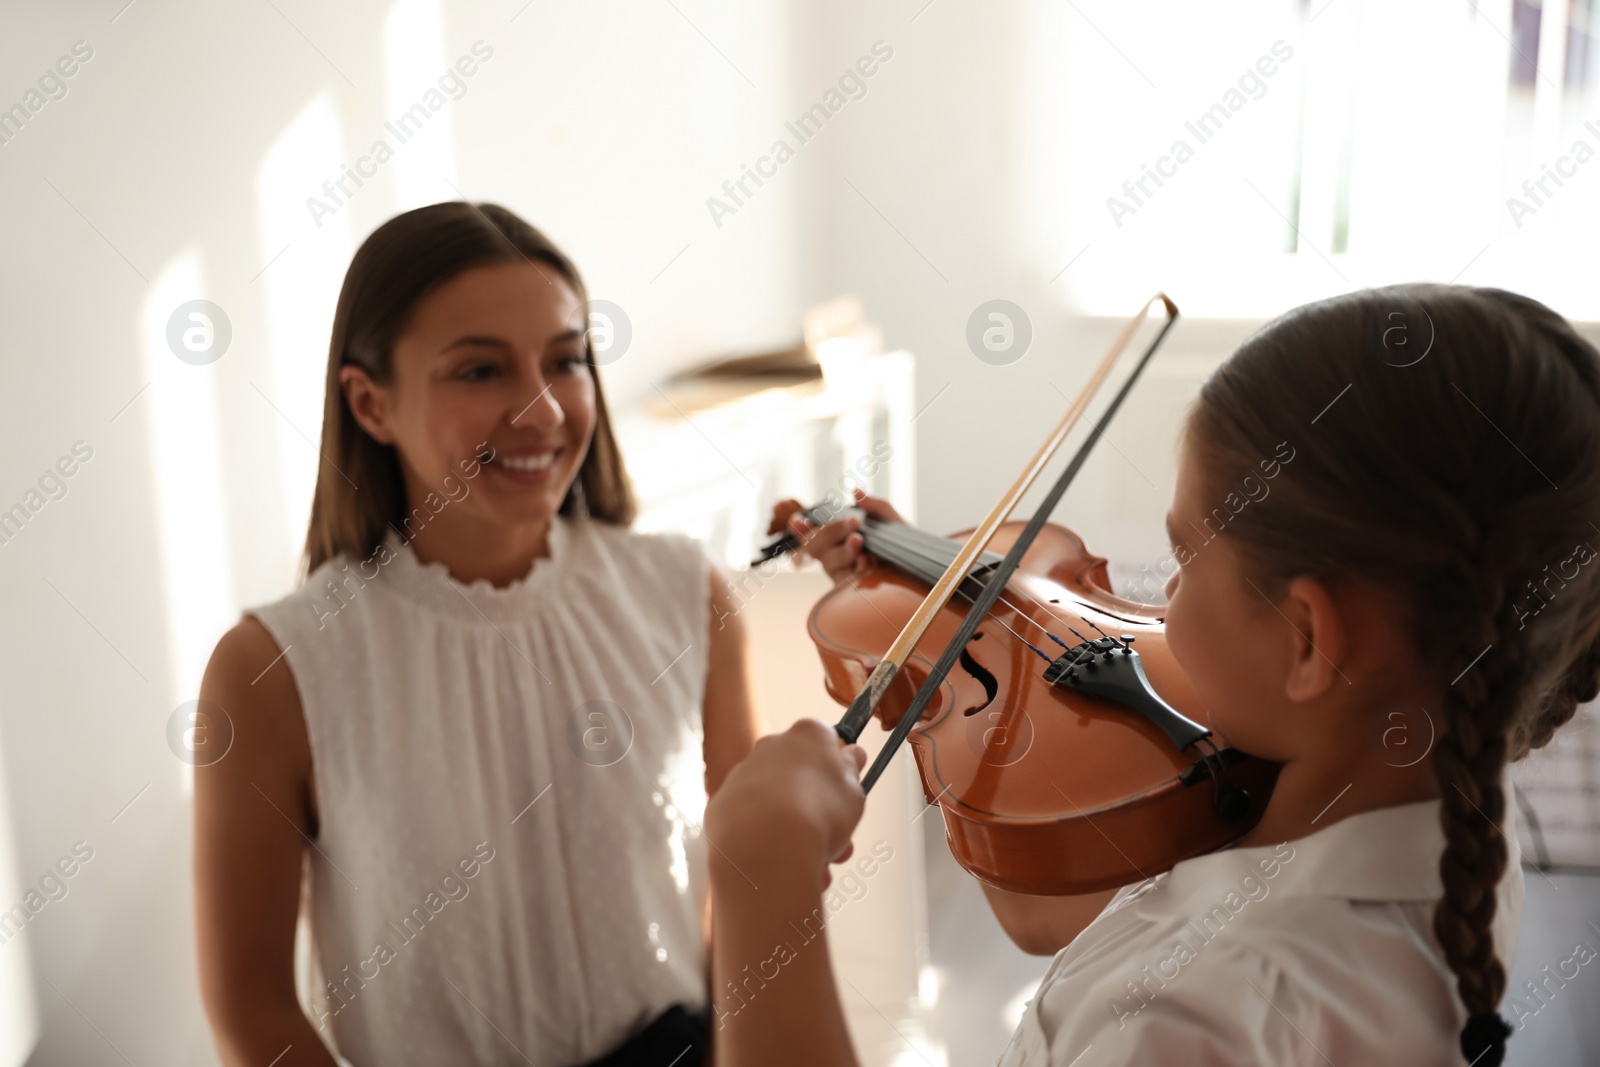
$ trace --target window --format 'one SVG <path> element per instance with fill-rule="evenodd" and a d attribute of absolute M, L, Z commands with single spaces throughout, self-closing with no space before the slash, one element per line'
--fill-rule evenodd
<path fill-rule="evenodd" d="M 1408 280 L 1456 281 L 1526 291 L 1574 318 L 1600 319 L 1600 33 L 1599 0 L 1309 0 L 1251 0 L 1221 7 L 1159 0 L 1131 7 L 1100 0 L 1038 6 L 1035 133 L 1041 148 L 1034 198 L 1050 263 L 1068 263 L 1058 282 L 1076 311 L 1122 315 L 1157 289 L 1167 289 L 1190 315 L 1261 317 L 1338 291 Z"/>

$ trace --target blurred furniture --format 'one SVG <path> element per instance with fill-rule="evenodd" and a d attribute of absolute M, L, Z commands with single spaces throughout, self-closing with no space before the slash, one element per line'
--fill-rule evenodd
<path fill-rule="evenodd" d="M 930 989 L 927 951 L 928 914 L 923 833 L 926 823 L 938 826 L 939 849 L 946 849 L 939 812 L 924 812 L 921 785 L 909 752 L 903 752 L 890 765 L 869 796 L 863 819 L 852 838 L 856 853 L 851 861 L 833 868 L 834 881 L 823 910 L 835 906 L 824 927 L 844 1011 L 861 1067 L 943 1067 L 949 1060 L 926 1036 Z M 820 662 L 804 627 L 810 607 L 832 586 L 820 567 L 794 572 L 785 566 L 750 595 L 741 613 L 749 639 L 753 679 L 764 732 L 781 731 L 803 716 L 836 720 L 842 711 L 824 692 Z M 871 758 L 888 734 L 871 724 L 860 739 Z M 856 867 L 857 858 L 890 857 L 864 869 Z"/>
<path fill-rule="evenodd" d="M 821 305 L 804 316 L 802 342 L 791 347 L 723 360 L 656 384 L 644 407 L 617 414 L 613 423 L 640 508 L 636 529 L 688 532 L 727 568 L 749 644 L 754 687 L 764 732 L 782 731 L 803 715 L 835 720 L 842 711 L 824 691 L 821 664 L 805 629 L 809 609 L 831 584 L 815 563 L 800 571 L 784 560 L 749 568 L 756 546 L 764 541 L 773 503 L 789 496 L 807 504 L 849 497 L 854 486 L 890 500 L 910 518 L 915 510 L 911 438 L 913 362 L 909 352 L 882 353 L 878 331 L 862 320 L 860 303 L 848 298 Z M 852 863 L 835 868 L 825 932 L 848 1022 L 863 1067 L 944 1063 L 944 1055 L 923 1038 L 927 989 L 927 925 L 921 788 L 909 757 L 896 760 L 875 788 L 854 839 L 857 857 L 890 857 L 868 865 L 870 877 Z M 886 733 L 873 725 L 861 740 L 871 754 Z"/>
<path fill-rule="evenodd" d="M 846 299 L 821 306 L 806 315 L 804 343 L 789 349 L 726 360 L 654 385 L 645 406 L 615 416 L 615 430 L 639 502 L 638 530 L 680 530 L 697 538 L 716 559 L 735 569 L 747 565 L 767 526 L 773 503 L 789 496 L 811 505 L 833 492 L 848 498 L 852 486 L 891 499 L 908 518 L 915 510 L 912 452 L 913 360 L 907 351 L 883 353 L 877 331 L 861 321 L 859 303 Z"/>

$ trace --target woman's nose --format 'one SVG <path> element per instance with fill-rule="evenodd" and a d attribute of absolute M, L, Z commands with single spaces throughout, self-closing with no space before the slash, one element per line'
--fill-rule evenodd
<path fill-rule="evenodd" d="M 517 411 L 513 413 L 510 419 L 510 425 L 548 431 L 561 425 L 564 421 L 564 413 L 552 390 L 552 383 L 540 383 L 539 391 Z"/>

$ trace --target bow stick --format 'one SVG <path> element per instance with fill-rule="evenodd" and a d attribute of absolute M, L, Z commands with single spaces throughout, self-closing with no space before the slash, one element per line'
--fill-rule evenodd
<path fill-rule="evenodd" d="M 845 742 L 854 744 L 898 671 L 983 551 L 1076 424 L 1153 305 L 1160 301 L 1166 313 L 1166 321 L 1082 446 L 1001 563 L 987 576 L 983 591 L 975 598 L 958 632 L 947 646 L 862 780 L 863 792 L 869 791 L 940 686 L 1007 583 L 1022 558 L 1155 351 L 1179 316 L 1177 306 L 1163 293 L 1156 294 L 1130 318 L 1082 388 L 1079 397 L 1019 476 L 967 539 L 948 568 L 925 597 L 834 728 Z"/>

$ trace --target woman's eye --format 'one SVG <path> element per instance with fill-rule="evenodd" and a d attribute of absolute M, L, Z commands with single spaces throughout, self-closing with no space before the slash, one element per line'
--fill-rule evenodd
<path fill-rule="evenodd" d="M 498 367 L 494 363 L 486 362 L 468 366 L 459 376 L 462 380 L 473 381 L 483 380 L 498 371 Z"/>
<path fill-rule="evenodd" d="M 556 361 L 556 367 L 562 371 L 571 372 L 576 372 L 586 369 L 587 363 L 583 355 L 575 353 L 559 357 Z"/>

